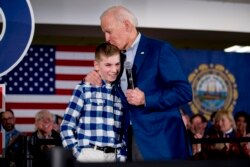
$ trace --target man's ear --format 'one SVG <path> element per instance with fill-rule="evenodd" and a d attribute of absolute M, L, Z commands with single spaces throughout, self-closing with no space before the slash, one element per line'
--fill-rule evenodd
<path fill-rule="evenodd" d="M 97 72 L 99 69 L 99 64 L 95 59 L 94 64 L 94 68 Z"/>
<path fill-rule="evenodd" d="M 131 22 L 130 24 L 129 20 L 124 20 L 124 24 L 126 28 L 127 31 L 130 32 L 132 28 L 131 27 Z"/>

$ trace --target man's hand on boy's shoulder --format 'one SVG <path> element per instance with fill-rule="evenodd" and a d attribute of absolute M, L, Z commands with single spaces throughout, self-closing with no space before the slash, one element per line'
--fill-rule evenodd
<path fill-rule="evenodd" d="M 101 86 L 101 78 L 97 71 L 94 70 L 92 71 L 86 75 L 84 79 L 83 78 L 84 82 L 86 82 L 92 84 L 92 85 Z"/>

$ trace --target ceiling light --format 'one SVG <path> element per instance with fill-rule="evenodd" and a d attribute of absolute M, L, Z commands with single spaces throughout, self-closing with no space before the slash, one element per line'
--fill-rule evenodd
<path fill-rule="evenodd" d="M 224 49 L 225 52 L 230 52 L 245 53 L 250 53 L 250 46 L 243 46 L 235 45 Z"/>
<path fill-rule="evenodd" d="M 236 52 L 241 53 L 250 53 L 250 46 L 247 46 L 239 48 Z"/>

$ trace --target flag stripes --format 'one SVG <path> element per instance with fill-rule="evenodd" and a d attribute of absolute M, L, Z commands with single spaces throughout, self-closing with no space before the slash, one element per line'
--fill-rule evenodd
<path fill-rule="evenodd" d="M 33 57 L 39 57 L 39 63 L 33 62 L 34 64 L 36 63 L 36 70 L 44 70 L 39 67 L 49 63 L 44 60 L 49 60 L 51 64 L 54 58 L 54 67 L 46 67 L 49 68 L 54 69 L 54 76 L 50 76 L 49 81 L 54 82 L 54 87 L 49 87 L 43 83 L 43 76 L 39 76 L 28 78 L 34 82 L 38 82 L 42 86 L 44 90 L 51 90 L 52 93 L 40 94 L 35 94 L 23 92 L 10 92 L 5 96 L 6 104 L 6 108 L 10 108 L 14 111 L 16 118 L 16 128 L 24 132 L 34 131 L 34 124 L 35 120 L 34 117 L 37 112 L 43 109 L 46 109 L 55 114 L 63 116 L 64 113 L 71 96 L 72 92 L 76 85 L 83 80 L 87 73 L 93 70 L 93 64 L 95 47 L 91 46 L 55 46 L 31 46 L 26 56 L 33 60 Z M 10 76 L 7 75 L 5 78 L 4 83 L 6 83 L 6 89 L 10 89 L 8 88 L 8 84 Z M 54 57 L 50 54 L 47 53 L 52 51 L 54 48 Z M 49 56 L 47 55 L 51 56 L 51 59 L 43 59 L 43 57 Z M 16 67 L 12 73 L 21 68 L 22 67 Z M 41 88 L 33 86 L 35 87 L 31 87 L 36 90 Z M 22 62 L 19 64 L 27 64 L 27 62 Z M 43 75 L 42 71 L 39 75 Z M 21 82 L 20 80 L 15 82 Z M 27 71 L 30 73 L 31 71 Z"/>

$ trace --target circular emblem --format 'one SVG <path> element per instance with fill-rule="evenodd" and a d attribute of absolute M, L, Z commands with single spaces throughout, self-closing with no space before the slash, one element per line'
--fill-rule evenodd
<path fill-rule="evenodd" d="M 190 104 L 192 112 L 195 113 L 203 113 L 205 117 L 210 118 L 211 113 L 222 109 L 227 111 L 232 112 L 236 103 L 238 96 L 237 85 L 236 85 L 234 76 L 227 70 L 225 69 L 223 65 L 218 64 L 214 65 L 214 64 L 207 65 L 202 63 L 198 68 L 193 71 L 189 76 L 189 80 L 192 84 L 193 96 L 193 100 Z"/>
<path fill-rule="evenodd" d="M 0 19 L 2 22 L 2 28 L 0 32 L 0 77 L 8 73 L 9 72 L 20 63 L 26 54 L 32 41 L 34 33 L 34 26 L 35 28 L 34 20 L 33 11 L 29 0 L 20 0 L 16 1 L 2 0 L 0 2 Z"/>

